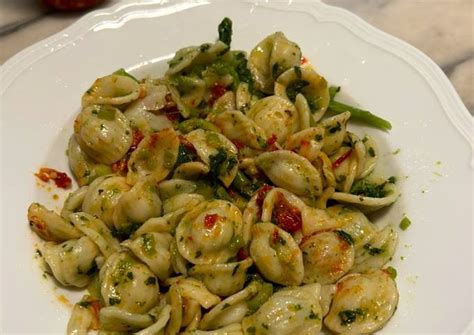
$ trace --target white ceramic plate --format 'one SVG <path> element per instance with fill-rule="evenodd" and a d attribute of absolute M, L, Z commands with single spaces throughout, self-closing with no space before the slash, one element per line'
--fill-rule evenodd
<path fill-rule="evenodd" d="M 2 67 L 1 99 L 1 266 L 1 283 L 2 331 L 6 333 L 63 333 L 71 310 L 56 298 L 62 294 L 73 300 L 80 294 L 53 288 L 50 281 L 43 279 L 34 256 L 34 241 L 26 220 L 26 210 L 31 201 L 39 201 L 58 209 L 63 202 L 53 200 L 52 195 L 59 192 L 38 186 L 33 174 L 41 165 L 67 170 L 67 161 L 64 153 L 74 117 L 80 106 L 80 97 L 96 77 L 105 75 L 123 66 L 139 75 L 148 72 L 159 74 L 166 68 L 165 60 L 181 47 L 214 40 L 217 35 L 216 26 L 227 15 L 234 21 L 233 48 L 249 50 L 266 35 L 279 30 L 298 43 L 306 56 L 331 83 L 339 84 L 360 105 L 390 120 L 394 129 L 388 133 L 359 127 L 356 132 L 375 135 L 385 155 L 385 173 L 398 175 L 402 194 L 401 199 L 378 220 L 397 224 L 406 212 L 413 224 L 406 232 L 401 232 L 400 244 L 392 265 L 399 271 L 397 280 L 401 296 L 398 310 L 382 333 L 466 333 L 472 321 L 473 258 L 472 253 L 472 119 L 446 77 L 430 59 L 410 46 L 377 30 L 348 12 L 316 2 L 284 4 L 217 2 L 212 4 L 180 1 L 170 4 L 145 3 L 123 4 L 89 14 L 68 29 L 19 53 Z M 390 153 L 400 147 L 398 156 Z"/>

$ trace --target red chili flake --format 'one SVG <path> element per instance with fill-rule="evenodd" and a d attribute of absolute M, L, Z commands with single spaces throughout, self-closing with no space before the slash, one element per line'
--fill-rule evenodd
<path fill-rule="evenodd" d="M 267 193 L 272 189 L 273 189 L 273 186 L 268 185 L 264 185 L 258 190 L 257 191 L 256 204 L 261 208 L 263 204 L 263 202 L 265 198 Z"/>
<path fill-rule="evenodd" d="M 237 260 L 240 261 L 247 259 L 249 256 L 247 252 L 244 248 L 240 248 L 237 253 Z"/>
<path fill-rule="evenodd" d="M 272 233 L 271 239 L 272 237 L 272 243 L 274 244 L 278 242 L 280 238 L 280 237 L 279 233 L 277 229 L 274 229 Z"/>
<path fill-rule="evenodd" d="M 176 105 L 169 105 L 171 106 L 167 106 L 164 108 L 160 110 L 165 113 L 166 117 L 172 122 L 180 120 L 181 116 L 181 115 Z"/>
<path fill-rule="evenodd" d="M 302 140 L 301 143 L 302 148 L 304 146 L 309 146 L 310 142 L 306 140 Z"/>
<path fill-rule="evenodd" d="M 340 166 L 346 159 L 350 157 L 352 153 L 352 149 L 350 149 L 342 155 L 334 162 L 333 161 L 332 168 L 334 169 Z"/>
<path fill-rule="evenodd" d="M 196 150 L 193 144 L 184 137 L 185 136 L 179 135 L 178 138 L 180 142 L 180 144 L 184 146 L 187 149 L 194 154 L 196 154 Z"/>
<path fill-rule="evenodd" d="M 277 140 L 277 138 L 275 134 L 273 134 L 270 136 L 271 137 L 267 139 L 267 145 L 270 146 L 275 144 Z"/>
<path fill-rule="evenodd" d="M 227 88 L 224 86 L 216 83 L 211 89 L 211 97 L 208 102 L 208 103 L 211 107 L 213 105 L 215 101 L 227 92 Z"/>
<path fill-rule="evenodd" d="M 300 64 L 303 65 L 307 63 L 308 63 L 308 61 L 306 57 L 304 56 L 303 55 L 300 59 Z"/>
<path fill-rule="evenodd" d="M 205 228 L 210 229 L 212 229 L 217 221 L 218 221 L 219 217 L 217 214 L 209 214 L 205 216 L 204 223 Z"/>
<path fill-rule="evenodd" d="M 128 165 L 129 155 L 127 154 L 126 156 L 122 158 L 118 161 L 112 164 L 111 168 L 113 172 L 122 175 L 126 175 L 128 171 Z"/>
<path fill-rule="evenodd" d="M 149 147 L 154 149 L 158 140 L 160 136 L 160 134 L 158 133 L 154 133 L 150 135 L 150 138 Z"/>
<path fill-rule="evenodd" d="M 142 132 L 138 130 L 134 130 L 133 133 L 132 142 L 131 146 L 129 150 L 129 152 L 134 151 L 142 140 L 143 140 L 144 136 Z"/>
<path fill-rule="evenodd" d="M 237 140 L 232 140 L 232 142 L 236 147 L 239 152 L 243 147 L 244 149 L 245 145 L 241 142 Z"/>
<path fill-rule="evenodd" d="M 272 221 L 285 231 L 292 233 L 296 232 L 302 228 L 302 223 L 301 212 L 295 207 L 290 204 L 283 195 L 282 193 L 278 193 L 277 198 L 272 213 Z"/>
<path fill-rule="evenodd" d="M 61 188 L 66 189 L 70 188 L 72 181 L 71 179 L 66 173 L 58 171 L 54 169 L 48 168 L 42 167 L 44 168 L 40 168 L 39 172 L 34 174 L 36 175 L 35 176 L 44 182 L 48 182 L 49 180 L 53 180 L 55 183 L 57 187 Z"/>

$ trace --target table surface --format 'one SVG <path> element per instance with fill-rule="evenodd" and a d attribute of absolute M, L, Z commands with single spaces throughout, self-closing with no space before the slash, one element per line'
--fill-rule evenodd
<path fill-rule="evenodd" d="M 356 14 L 374 26 L 411 44 L 430 56 L 441 68 L 450 79 L 468 109 L 474 116 L 474 0 L 323 0 L 327 4 L 342 7 Z M 39 5 L 40 1 L 36 0 L 0 0 L 0 65 L 15 54 L 28 46 L 49 36 L 65 28 L 82 16 L 85 12 L 64 13 L 49 11 Z M 99 8 L 103 8 L 119 2 L 119 0 L 107 0 Z"/>

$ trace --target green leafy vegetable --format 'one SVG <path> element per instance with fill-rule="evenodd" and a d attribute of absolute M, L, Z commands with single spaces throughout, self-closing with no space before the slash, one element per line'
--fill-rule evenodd
<path fill-rule="evenodd" d="M 330 86 L 329 89 L 330 100 L 332 101 L 334 99 L 338 92 L 340 92 L 341 87 L 339 86 Z"/>
<path fill-rule="evenodd" d="M 309 82 L 304 80 L 298 79 L 289 84 L 286 89 L 286 93 L 289 99 L 294 102 L 298 94 L 301 93 L 304 88 L 309 85 Z"/>
<path fill-rule="evenodd" d="M 389 130 L 393 128 L 390 122 L 386 120 L 371 113 L 371 112 L 354 107 L 333 100 L 330 101 L 328 109 L 333 112 L 337 114 L 342 113 L 348 111 L 351 113 L 351 119 L 357 121 L 361 122 L 373 127 L 383 130 Z"/>
<path fill-rule="evenodd" d="M 219 40 L 226 44 L 230 46 L 232 38 L 232 21 L 228 18 L 226 16 L 218 26 Z"/>
<path fill-rule="evenodd" d="M 335 232 L 337 233 L 339 237 L 349 244 L 353 245 L 354 243 L 354 241 L 351 235 L 341 230 L 336 230 Z"/>
<path fill-rule="evenodd" d="M 372 183 L 366 180 L 366 179 L 363 179 L 356 181 L 352 186 L 350 190 L 351 194 L 364 196 L 376 198 L 382 198 L 386 195 L 386 191 L 384 190 L 385 184 L 386 183 L 378 184 Z"/>
<path fill-rule="evenodd" d="M 235 179 L 233 180 L 232 185 L 236 190 L 246 198 L 250 198 L 258 188 L 258 185 L 252 184 L 252 182 L 248 179 L 244 173 L 239 170 L 236 175 Z"/>
<path fill-rule="evenodd" d="M 365 314 L 361 308 L 358 308 L 354 310 L 347 310 L 339 312 L 338 315 L 341 321 L 341 325 L 346 326 L 347 326 L 354 322 L 358 316 L 364 317 Z"/>

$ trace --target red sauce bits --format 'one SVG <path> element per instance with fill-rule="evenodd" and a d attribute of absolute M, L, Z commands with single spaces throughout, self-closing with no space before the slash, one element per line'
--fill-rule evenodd
<path fill-rule="evenodd" d="M 282 229 L 290 233 L 294 233 L 302 228 L 302 223 L 301 212 L 295 207 L 290 204 L 281 193 L 278 193 L 277 198 L 272 213 L 272 221 L 278 226 Z"/>
<path fill-rule="evenodd" d="M 179 139 L 181 145 L 182 145 L 190 152 L 194 154 L 197 154 L 196 150 L 193 144 L 183 136 L 182 135 L 178 135 L 178 139 Z"/>
<path fill-rule="evenodd" d="M 123 157 L 118 161 L 112 164 L 111 168 L 114 173 L 117 173 L 121 175 L 125 175 L 128 171 L 128 161 L 132 152 L 136 149 L 140 142 L 143 140 L 144 136 L 139 130 L 133 130 L 132 144 L 131 145 L 126 155 Z"/>
<path fill-rule="evenodd" d="M 332 167 L 334 169 L 340 166 L 345 160 L 351 156 L 353 150 L 351 149 L 350 149 L 342 155 L 335 161 L 333 162 Z"/>
<path fill-rule="evenodd" d="M 303 65 L 307 63 L 308 63 L 308 61 L 306 57 L 304 56 L 303 55 L 300 59 L 300 64 Z"/>
<path fill-rule="evenodd" d="M 267 143 L 266 151 L 274 151 L 279 150 L 278 146 L 277 145 L 277 136 L 274 134 L 272 134 L 267 140 L 266 145 Z"/>
<path fill-rule="evenodd" d="M 67 189 L 71 187 L 72 181 L 71 179 L 66 173 L 55 170 L 55 169 L 43 167 L 44 168 L 40 168 L 39 172 L 34 174 L 36 177 L 44 182 L 48 182 L 51 180 L 53 180 L 56 186 L 60 188 Z"/>
<path fill-rule="evenodd" d="M 170 121 L 175 122 L 173 121 L 178 121 L 181 119 L 181 115 L 178 108 L 176 104 L 172 99 L 171 95 L 168 93 L 165 97 L 166 101 L 166 103 L 165 107 L 160 110 L 161 112 L 165 113 L 166 116 Z"/>
<path fill-rule="evenodd" d="M 248 253 L 244 248 L 240 248 L 237 253 L 237 257 L 236 255 L 238 261 L 240 261 L 244 260 L 249 257 Z"/>
<path fill-rule="evenodd" d="M 233 145 L 234 144 L 238 151 L 239 151 L 245 147 L 245 145 L 241 142 L 237 140 L 232 140 Z"/>
<path fill-rule="evenodd" d="M 217 221 L 219 220 L 219 216 L 216 214 L 209 214 L 205 216 L 204 223 L 204 227 L 208 229 L 212 229 Z"/>
<path fill-rule="evenodd" d="M 259 207 L 261 210 L 262 205 L 267 193 L 272 189 L 273 189 L 273 186 L 268 185 L 264 185 L 258 190 L 257 191 L 256 203 Z"/>
<path fill-rule="evenodd" d="M 211 96 L 209 100 L 208 99 L 208 103 L 211 107 L 215 102 L 215 101 L 227 92 L 227 88 L 221 84 L 215 83 L 213 87 L 211 89 Z"/>

